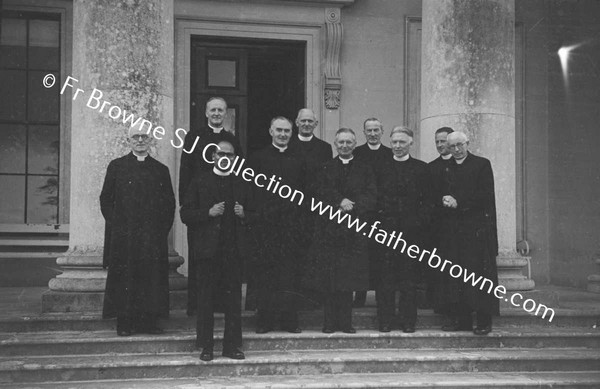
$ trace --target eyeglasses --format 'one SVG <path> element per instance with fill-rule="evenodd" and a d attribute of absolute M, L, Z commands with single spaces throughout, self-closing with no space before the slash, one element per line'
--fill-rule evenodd
<path fill-rule="evenodd" d="M 462 149 L 465 145 L 467 143 L 462 142 L 461 143 L 457 143 L 452 145 L 448 145 L 448 148 L 453 150 Z"/>
<path fill-rule="evenodd" d="M 224 157 L 235 157 L 235 153 L 231 152 L 229 152 L 217 151 L 216 154 L 219 158 Z"/>
<path fill-rule="evenodd" d="M 137 134 L 129 137 L 135 141 L 139 142 L 140 141 L 145 142 L 149 140 L 151 138 L 147 135 L 143 134 Z"/>

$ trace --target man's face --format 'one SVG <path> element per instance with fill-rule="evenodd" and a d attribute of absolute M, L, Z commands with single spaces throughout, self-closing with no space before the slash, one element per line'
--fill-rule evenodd
<path fill-rule="evenodd" d="M 129 141 L 129 145 L 132 151 L 136 152 L 138 154 L 146 154 L 149 148 L 151 139 L 146 133 L 140 132 L 142 133 L 136 133 L 132 134 L 128 140 Z"/>
<path fill-rule="evenodd" d="M 273 144 L 279 147 L 286 147 L 291 137 L 292 133 L 292 125 L 287 120 L 279 119 L 274 121 L 269 130 L 269 133 L 272 137 Z"/>
<path fill-rule="evenodd" d="M 449 150 L 452 154 L 454 158 L 459 160 L 465 158 L 467 155 L 469 142 L 459 138 L 455 138 L 451 137 L 447 142 L 447 146 Z"/>
<path fill-rule="evenodd" d="M 444 132 L 439 133 L 435 135 L 435 140 L 436 148 L 439 154 L 444 156 L 449 154 L 451 152 L 450 151 L 447 147 L 447 141 L 448 133 Z"/>
<path fill-rule="evenodd" d="M 338 154 L 341 158 L 348 159 L 352 156 L 353 151 L 356 146 L 356 141 L 355 136 L 350 133 L 339 133 L 336 137 L 334 144 L 336 148 Z"/>
<path fill-rule="evenodd" d="M 210 101 L 207 105 L 205 114 L 207 118 L 210 125 L 217 128 L 222 127 L 223 123 L 226 113 L 227 109 L 227 105 L 222 100 L 217 99 Z"/>
<path fill-rule="evenodd" d="M 296 120 L 296 124 L 300 135 L 307 137 L 311 136 L 318 123 L 315 117 L 313 112 L 310 110 L 302 110 L 298 116 Z"/>
<path fill-rule="evenodd" d="M 228 143 L 219 143 L 219 148 L 216 148 L 213 154 L 213 160 L 217 168 L 222 171 L 226 171 L 230 169 L 232 165 L 235 158 L 235 154 L 234 149 L 232 145 Z"/>
<path fill-rule="evenodd" d="M 408 135 L 404 133 L 398 132 L 392 135 L 391 140 L 391 146 L 394 156 L 399 157 L 403 157 L 410 153 L 410 148 L 413 143 L 413 139 Z"/>
<path fill-rule="evenodd" d="M 365 138 L 369 144 L 375 146 L 381 143 L 381 138 L 383 134 L 383 131 L 379 122 L 375 121 L 370 121 L 365 124 L 364 129 Z"/>

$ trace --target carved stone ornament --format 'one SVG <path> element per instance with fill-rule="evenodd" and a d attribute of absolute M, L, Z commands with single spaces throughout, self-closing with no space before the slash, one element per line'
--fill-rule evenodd
<path fill-rule="evenodd" d="M 326 51 L 324 96 L 325 100 L 325 104 L 328 109 L 338 109 L 340 105 L 341 89 L 340 54 L 343 28 L 340 21 L 341 15 L 339 8 L 325 8 L 326 24 Z"/>
<path fill-rule="evenodd" d="M 327 109 L 339 109 L 340 106 L 341 90 L 337 89 L 325 89 L 325 93 L 324 97 L 325 101 L 325 105 Z"/>

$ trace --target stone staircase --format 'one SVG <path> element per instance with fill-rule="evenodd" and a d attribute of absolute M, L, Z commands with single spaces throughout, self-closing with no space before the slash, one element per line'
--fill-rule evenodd
<path fill-rule="evenodd" d="M 504 309 L 502 317 L 496 319 L 493 333 L 483 337 L 464 332 L 446 333 L 439 330 L 440 318 L 427 311 L 420 311 L 417 333 L 408 334 L 397 331 L 385 334 L 377 332 L 374 307 L 355 310 L 354 325 L 360 330 L 354 335 L 339 333 L 326 335 L 320 332 L 322 312 L 305 312 L 302 316 L 303 334 L 275 332 L 262 335 L 254 334 L 254 316 L 245 312 L 243 319 L 246 360 L 238 361 L 220 357 L 221 333 L 217 334 L 215 361 L 206 363 L 198 359 L 199 352 L 194 349 L 194 320 L 186 317 L 183 311 L 174 311 L 171 318 L 163 323 L 167 333 L 159 336 L 139 335 L 125 338 L 116 336 L 113 320 L 102 320 L 96 315 L 48 315 L 3 319 L 0 323 L 0 387 L 23 388 L 223 388 L 438 388 L 600 388 L 600 330 L 596 329 L 599 311 L 558 309 L 552 323 L 521 311 Z M 223 328 L 222 317 L 216 320 L 216 328 Z"/>

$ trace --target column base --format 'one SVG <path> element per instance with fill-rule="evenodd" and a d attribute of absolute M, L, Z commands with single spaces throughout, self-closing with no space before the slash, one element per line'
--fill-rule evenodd
<path fill-rule="evenodd" d="M 50 290 L 42 293 L 42 313 L 93 313 L 97 314 L 102 312 L 103 306 L 104 292 L 63 292 Z M 184 310 L 187 306 L 187 290 L 171 290 L 169 294 L 170 304 L 170 310 Z"/>
<path fill-rule="evenodd" d="M 535 283 L 532 279 L 528 279 L 523 273 L 523 269 L 527 264 L 529 258 L 521 256 L 519 253 L 500 253 L 497 258 L 498 276 L 499 284 L 504 286 L 507 291 L 525 291 L 534 289 Z"/>

